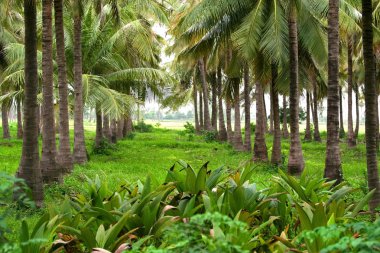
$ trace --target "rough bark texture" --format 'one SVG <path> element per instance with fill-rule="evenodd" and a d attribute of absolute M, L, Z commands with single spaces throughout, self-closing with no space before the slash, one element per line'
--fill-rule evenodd
<path fill-rule="evenodd" d="M 345 134 L 344 124 L 343 115 L 343 99 L 342 88 L 340 85 L 339 90 L 339 134 L 340 138 L 344 138 Z"/>
<path fill-rule="evenodd" d="M 23 130 L 22 115 L 22 111 L 21 104 L 19 100 L 17 100 L 17 106 L 16 104 L 17 110 L 17 138 L 19 139 L 23 138 Z"/>
<path fill-rule="evenodd" d="M 311 131 L 311 119 L 310 114 L 311 116 L 310 107 L 310 96 L 309 92 L 306 92 L 306 112 L 306 126 L 304 140 L 306 141 L 310 141 L 312 140 Z"/>
<path fill-rule="evenodd" d="M 318 90 L 316 76 L 314 71 L 313 73 L 312 81 L 313 85 L 313 102 L 314 106 L 313 115 L 314 135 L 314 141 L 319 142 L 321 142 L 321 139 L 319 129 L 318 109 Z"/>
<path fill-rule="evenodd" d="M 244 150 L 244 145 L 243 145 L 241 129 L 240 108 L 240 78 L 235 78 L 233 79 L 234 91 L 234 119 L 234 132 L 233 145 L 236 150 L 240 151 Z"/>
<path fill-rule="evenodd" d="M 123 139 L 123 132 L 124 124 L 124 120 L 125 119 L 121 118 L 117 120 L 117 139 Z"/>
<path fill-rule="evenodd" d="M 352 89 L 353 80 L 352 51 L 353 47 L 352 46 L 352 40 L 350 35 L 348 35 L 347 57 L 347 61 L 348 65 L 347 70 L 348 74 L 347 85 L 348 105 L 347 109 L 348 111 L 348 118 L 347 116 L 348 124 L 348 128 L 347 130 L 348 134 L 347 138 L 348 146 L 352 147 L 356 146 L 356 140 L 354 134 L 353 126 L 352 107 L 352 93 L 353 87 Z"/>
<path fill-rule="evenodd" d="M 274 128 L 273 110 L 272 98 L 271 97 L 272 93 L 271 89 L 273 88 L 271 86 L 270 89 L 270 109 L 269 122 L 270 120 L 269 129 L 269 134 L 273 134 Z"/>
<path fill-rule="evenodd" d="M 271 89 L 271 97 L 272 101 L 271 102 L 273 110 L 273 135 L 274 133 L 273 139 L 272 154 L 271 159 L 271 163 L 276 165 L 281 164 L 282 160 L 281 151 L 281 130 L 280 125 L 279 104 L 278 94 L 277 90 L 276 85 L 278 74 L 278 70 L 276 65 L 272 63 L 271 70 L 272 74 Z"/>
<path fill-rule="evenodd" d="M 223 141 L 227 141 L 227 132 L 225 124 L 224 116 L 223 103 L 222 88 L 223 90 L 222 83 L 222 72 L 220 66 L 218 69 L 217 81 L 218 89 L 218 102 L 219 116 L 219 132 L 218 134 L 219 140 Z"/>
<path fill-rule="evenodd" d="M 52 0 L 43 0 L 42 3 L 42 89 L 43 93 L 42 110 L 42 153 L 40 163 L 40 168 L 42 172 L 44 182 L 50 183 L 53 182 L 58 182 L 62 181 L 61 172 L 56 163 L 56 158 L 57 150 L 56 152 L 55 125 L 54 107 L 53 86 L 53 73 L 52 34 Z"/>
<path fill-rule="evenodd" d="M 193 97 L 194 111 L 195 125 L 195 129 L 196 133 L 199 133 L 200 131 L 200 127 L 198 111 L 198 96 L 196 86 L 196 84 L 194 81 L 193 86 Z M 195 77 L 194 80 L 195 81 Z"/>
<path fill-rule="evenodd" d="M 199 60 L 199 67 L 201 78 L 202 87 L 203 95 L 203 101 L 204 109 L 203 107 L 204 115 L 204 129 L 208 131 L 212 130 L 210 119 L 209 106 L 208 107 L 209 103 L 208 88 L 206 77 L 206 68 L 205 63 L 203 59 Z"/>
<path fill-rule="evenodd" d="M 234 134 L 232 130 L 232 124 L 231 107 L 231 103 L 229 99 L 227 97 L 226 99 L 226 112 L 227 130 L 227 141 L 230 143 L 232 143 L 234 136 Z"/>
<path fill-rule="evenodd" d="M 2 121 L 3 135 L 3 139 L 10 139 L 11 135 L 10 137 L 9 122 L 8 118 L 9 114 L 9 107 L 6 102 L 3 102 L 1 106 L 2 112 L 1 110 L 2 116 Z"/>
<path fill-rule="evenodd" d="M 24 1 L 25 42 L 25 88 L 24 92 L 25 96 L 24 105 L 24 130 L 21 159 L 19 168 L 17 173 L 17 177 L 24 179 L 26 183 L 31 189 L 32 197 L 38 207 L 41 207 L 43 203 L 43 189 L 42 176 L 39 164 L 38 133 L 37 110 L 38 110 L 37 97 L 38 86 L 37 59 L 37 29 L 36 20 L 37 22 L 36 0 L 32 0 L 28 1 Z"/>
<path fill-rule="evenodd" d="M 111 124 L 111 142 L 113 143 L 117 143 L 117 123 L 115 119 L 112 119 Z"/>
<path fill-rule="evenodd" d="M 111 136 L 110 123 L 109 116 L 105 114 L 103 116 L 103 136 L 109 141 L 111 141 Z"/>
<path fill-rule="evenodd" d="M 58 72 L 59 110 L 59 147 L 56 161 L 60 168 L 65 172 L 71 172 L 73 168 L 73 158 L 71 152 L 70 142 L 69 123 L 68 95 L 68 90 L 66 70 L 65 42 L 63 20 L 63 0 L 54 0 L 55 24 L 55 28 L 56 44 Z"/>
<path fill-rule="evenodd" d="M 123 126 L 123 131 L 122 129 L 123 138 L 126 138 L 128 133 L 127 128 L 127 123 L 128 125 L 127 120 L 127 118 L 125 117 L 123 117 L 123 123 L 124 121 Z"/>
<path fill-rule="evenodd" d="M 290 55 L 290 78 L 289 99 L 290 103 L 289 107 L 290 111 L 290 146 L 288 164 L 288 170 L 289 174 L 294 175 L 300 175 L 304 168 L 304 161 L 303 157 L 299 131 L 299 91 L 298 50 L 297 20 L 296 11 L 294 6 L 292 6 L 289 15 L 289 23 L 288 21 L 289 29 Z"/>
<path fill-rule="evenodd" d="M 265 115 L 264 111 L 263 90 L 262 84 L 258 81 L 256 84 L 256 123 L 255 132 L 254 151 L 253 160 L 256 161 L 268 161 L 268 155 L 267 148 L 265 140 L 265 130 L 263 122 L 264 120 Z"/>
<path fill-rule="evenodd" d="M 213 130 L 216 131 L 217 131 L 217 115 L 218 111 L 217 100 L 217 81 L 216 72 L 213 72 L 210 74 L 211 78 L 212 97 L 212 108 L 211 125 Z"/>
<path fill-rule="evenodd" d="M 354 131 L 355 139 L 359 138 L 358 137 L 358 134 L 360 125 L 360 121 L 359 104 L 359 98 L 360 94 L 359 93 L 359 89 L 357 85 L 355 87 L 355 102 L 356 100 L 355 106 L 356 112 L 356 116 L 355 133 Z"/>
<path fill-rule="evenodd" d="M 327 137 L 326 158 L 324 176 L 329 179 L 333 180 L 337 180 L 338 183 L 343 180 L 343 177 L 341 165 L 339 141 L 339 100 L 340 102 L 339 93 L 339 14 L 339 0 L 329 0 L 328 27 L 328 97 L 327 120 Z"/>
<path fill-rule="evenodd" d="M 96 133 L 94 146 L 95 148 L 99 148 L 102 140 L 103 138 L 103 128 L 102 116 L 101 109 L 99 104 L 97 104 L 96 107 L 95 111 L 96 115 Z"/>
<path fill-rule="evenodd" d="M 75 95 L 74 118 L 74 163 L 81 164 L 85 164 L 87 161 L 87 154 L 85 144 L 84 132 L 83 119 L 83 108 L 84 106 L 82 92 L 82 58 L 81 37 L 82 23 L 82 19 L 80 14 L 74 16 L 74 91 Z"/>
<path fill-rule="evenodd" d="M 126 133 L 127 135 L 133 131 L 133 124 L 131 115 L 127 115 L 126 120 Z"/>
<path fill-rule="evenodd" d="M 362 0 L 363 41 L 364 64 L 365 70 L 365 106 L 366 108 L 365 113 L 366 151 L 367 165 L 368 185 L 369 191 L 376 189 L 374 194 L 369 203 L 370 209 L 373 211 L 380 203 L 380 185 L 378 172 L 377 155 L 377 137 L 378 133 L 377 126 L 377 114 L 376 102 L 377 98 L 375 72 L 375 67 L 373 46 L 372 13 L 372 0 Z"/>
<path fill-rule="evenodd" d="M 245 150 L 251 152 L 252 147 L 251 146 L 251 127 L 250 122 L 251 124 L 250 113 L 251 102 L 250 97 L 250 86 L 249 69 L 248 64 L 245 64 L 244 69 L 244 96 L 245 124 L 245 133 L 244 146 Z"/>
<path fill-rule="evenodd" d="M 284 139 L 288 139 L 289 138 L 289 134 L 287 122 L 287 104 L 286 97 L 287 96 L 283 95 L 283 120 L 282 135 Z"/>

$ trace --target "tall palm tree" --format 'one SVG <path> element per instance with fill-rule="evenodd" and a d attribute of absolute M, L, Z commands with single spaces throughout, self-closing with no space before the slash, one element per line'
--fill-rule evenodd
<path fill-rule="evenodd" d="M 212 130 L 210 119 L 209 107 L 208 104 L 209 104 L 208 87 L 206 77 L 206 64 L 204 60 L 205 59 L 200 59 L 198 63 L 200 73 L 201 77 L 201 81 L 203 94 L 203 102 L 204 108 L 203 106 L 204 118 L 204 126 L 205 130 L 209 131 Z"/>
<path fill-rule="evenodd" d="M 252 147 L 251 146 L 251 131 L 250 112 L 251 102 L 250 93 L 251 89 L 250 88 L 250 83 L 249 68 L 247 63 L 245 63 L 244 66 L 244 103 L 245 123 L 245 133 L 244 146 L 245 150 L 251 152 Z"/>
<path fill-rule="evenodd" d="M 329 179 L 334 180 L 338 183 L 343 180 L 343 176 L 340 157 L 339 136 L 339 100 L 340 102 L 339 93 L 339 0 L 329 0 L 328 23 L 328 92 L 327 123 L 327 133 L 326 156 L 324 176 Z"/>
<path fill-rule="evenodd" d="M 223 97 L 222 93 L 223 87 L 223 80 L 222 71 L 221 67 L 218 67 L 217 74 L 218 95 L 218 107 L 219 115 L 218 113 L 219 119 L 219 133 L 218 133 L 220 141 L 227 141 L 227 132 L 225 124 L 224 116 L 223 103 Z"/>
<path fill-rule="evenodd" d="M 264 120 L 265 122 L 264 104 L 263 97 L 264 99 L 263 93 L 264 93 L 262 85 L 260 82 L 256 82 L 256 121 L 255 134 L 254 149 L 253 160 L 256 161 L 268 161 L 268 156 L 267 147 L 265 141 L 265 127 L 263 123 Z"/>
<path fill-rule="evenodd" d="M 271 159 L 271 163 L 276 165 L 280 164 L 282 160 L 281 153 L 281 132 L 280 123 L 279 106 L 279 102 L 277 89 L 276 85 L 278 77 L 278 69 L 277 65 L 273 64 L 272 63 L 271 70 L 272 74 L 271 87 L 271 102 L 273 110 L 273 120 L 274 128 L 273 135 L 274 133 L 273 139 L 272 154 Z"/>
<path fill-rule="evenodd" d="M 1 104 L 2 123 L 3 133 L 3 139 L 9 139 L 11 138 L 10 133 L 9 126 L 9 122 L 8 118 L 9 114 L 9 108 L 8 101 L 4 100 Z"/>
<path fill-rule="evenodd" d="M 81 10 L 80 1 L 76 1 L 73 5 L 74 19 L 74 36 L 73 40 L 74 48 L 74 109 L 74 149 L 73 162 L 79 164 L 83 164 L 87 162 L 87 153 L 85 143 L 84 131 L 83 118 L 83 109 L 84 105 L 82 91 L 82 38 L 82 15 Z"/>
<path fill-rule="evenodd" d="M 282 134 L 283 138 L 287 139 L 288 138 L 289 138 L 288 126 L 287 121 L 287 102 L 286 97 L 287 96 L 283 95 L 283 121 Z"/>
<path fill-rule="evenodd" d="M 312 77 L 311 78 L 312 85 L 313 87 L 313 99 L 312 97 L 313 105 L 313 116 L 314 134 L 314 141 L 319 142 L 321 142 L 321 139 L 319 129 L 318 110 L 318 88 L 315 70 L 314 68 L 311 73 Z"/>
<path fill-rule="evenodd" d="M 58 73 L 59 109 L 59 147 L 56 161 L 60 168 L 65 172 L 71 172 L 73 167 L 73 159 L 71 153 L 70 143 L 69 122 L 68 94 L 68 90 L 66 68 L 65 41 L 64 29 L 63 12 L 63 0 L 54 0 L 55 29 L 56 45 L 56 49 L 57 55 L 56 59 L 58 67 Z"/>
<path fill-rule="evenodd" d="M 310 100 L 311 102 L 310 95 L 310 94 L 307 90 L 306 93 L 306 126 L 304 140 L 307 141 L 311 141 L 312 137 L 311 136 L 311 122 L 310 115 L 311 117 L 310 108 Z"/>
<path fill-rule="evenodd" d="M 24 112 L 24 130 L 22 150 L 20 165 L 16 177 L 23 178 L 31 189 L 33 199 L 38 207 L 41 207 L 43 203 L 43 189 L 42 176 L 39 164 L 38 135 L 38 124 L 36 118 L 38 108 L 37 99 L 38 75 L 37 71 L 38 67 L 37 60 L 37 21 L 36 0 L 29 0 L 24 2 L 25 41 L 25 89 Z"/>
<path fill-rule="evenodd" d="M 369 204 L 371 210 L 373 210 L 380 205 L 380 185 L 378 172 L 377 155 L 377 137 L 378 133 L 377 124 L 377 106 L 376 102 L 377 98 L 375 72 L 375 68 L 373 44 L 373 30 L 372 26 L 373 22 L 372 11 L 372 0 L 362 0 L 362 4 L 363 50 L 365 73 L 365 108 L 366 106 L 365 114 L 366 118 L 365 122 L 366 138 L 367 176 L 368 174 L 368 187 L 370 191 L 375 189 L 374 194 Z"/>
<path fill-rule="evenodd" d="M 348 146 L 352 147 L 356 146 L 356 140 L 354 134 L 353 124 L 352 109 L 352 102 L 353 80 L 353 68 L 352 64 L 353 64 L 352 60 L 353 56 L 353 50 L 352 37 L 349 33 L 347 40 L 347 82 L 348 108 L 347 106 L 348 112 L 348 130 L 347 128 L 348 134 L 347 138 Z"/>
<path fill-rule="evenodd" d="M 52 0 L 43 0 L 42 3 L 42 74 L 43 72 L 42 83 L 43 98 L 42 107 L 42 119 L 43 123 L 42 128 L 42 152 L 40 166 L 43 175 L 44 181 L 49 183 L 56 181 L 61 181 L 61 174 L 56 165 L 56 150 L 55 127 L 54 108 L 53 85 L 53 52 L 52 47 L 53 43 L 52 20 Z"/>
<path fill-rule="evenodd" d="M 290 55 L 289 59 L 290 67 L 290 84 L 289 88 L 290 114 L 290 145 L 288 165 L 288 172 L 293 175 L 298 175 L 302 173 L 304 166 L 304 162 L 303 158 L 299 132 L 299 81 L 298 50 L 297 11 L 295 6 L 291 5 L 290 7 L 288 21 L 289 33 Z"/>

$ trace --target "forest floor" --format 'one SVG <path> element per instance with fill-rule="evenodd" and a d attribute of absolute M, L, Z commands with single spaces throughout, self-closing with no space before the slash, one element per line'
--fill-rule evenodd
<path fill-rule="evenodd" d="M 126 183 L 134 183 L 138 180 L 144 180 L 149 174 L 157 184 L 164 182 L 167 170 L 179 160 L 184 160 L 197 169 L 205 163 L 209 161 L 209 168 L 213 169 L 222 166 L 227 166 L 233 169 L 238 167 L 252 158 L 252 153 L 246 152 L 236 152 L 229 144 L 214 142 L 206 142 L 202 136 L 189 137 L 183 131 L 161 128 L 154 128 L 152 132 L 144 133 L 135 133 L 132 138 L 119 141 L 115 146 L 99 154 L 93 154 L 92 147 L 95 135 L 92 126 L 87 126 L 86 131 L 86 145 L 91 159 L 85 166 L 75 166 L 73 173 L 64 177 L 64 185 L 53 185 L 45 187 L 45 199 L 46 207 L 57 204 L 67 194 L 73 196 L 76 192 L 80 192 L 86 177 L 93 178 L 97 175 L 103 180 L 107 180 L 110 187 L 116 187 Z M 347 183 L 358 190 L 350 196 L 356 199 L 360 199 L 366 191 L 366 181 L 365 172 L 366 168 L 365 157 L 365 146 L 363 142 L 363 136 L 359 136 L 359 145 L 355 148 L 349 149 L 343 140 L 341 144 L 343 173 Z M 22 141 L 13 138 L 9 140 L 0 140 L 0 173 L 14 175 L 17 169 L 20 158 Z M 305 162 L 305 170 L 317 177 L 322 177 L 324 168 L 326 143 L 303 142 L 302 145 Z M 25 219 L 30 223 L 35 223 L 45 210 L 19 210 L 14 207 L 7 207 L 10 214 L 8 224 L 12 230 L 8 237 L 14 241 L 18 236 L 18 232 L 21 220 Z M 270 183 L 270 178 L 277 174 L 278 168 L 265 163 L 260 164 L 254 164 L 256 171 L 252 178 L 253 182 L 257 182 L 258 187 L 267 187 Z M 289 140 L 282 140 L 282 151 L 285 162 L 289 149 Z M 267 135 L 268 154 L 270 155 L 272 144 L 272 136 Z M 12 136 L 16 135 L 16 126 L 12 124 L 11 129 Z M 286 170 L 286 164 L 279 168 Z M 322 133 L 322 138 L 325 139 L 325 133 Z M 5 210 L 0 208 L 0 212 Z"/>

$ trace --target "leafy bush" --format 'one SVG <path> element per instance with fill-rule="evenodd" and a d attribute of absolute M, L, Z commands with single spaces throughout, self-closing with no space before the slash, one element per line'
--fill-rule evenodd
<path fill-rule="evenodd" d="M 188 134 L 195 134 L 195 129 L 194 125 L 189 122 L 186 122 L 185 126 L 184 124 L 185 132 Z"/>
<path fill-rule="evenodd" d="M 202 130 L 202 135 L 204 139 L 204 141 L 209 143 L 212 142 L 217 141 L 217 133 L 218 135 L 217 131 L 208 131 L 204 130 L 203 132 Z"/>
<path fill-rule="evenodd" d="M 145 133 L 154 131 L 153 130 L 153 126 L 149 124 L 147 124 L 143 121 L 141 121 L 137 123 L 134 127 L 135 131 Z"/>
<path fill-rule="evenodd" d="M 251 122 L 250 125 L 252 135 L 253 134 L 255 133 L 256 124 L 255 124 Z"/>
<path fill-rule="evenodd" d="M 136 134 L 134 132 L 130 132 L 126 135 L 126 139 L 131 140 L 133 140 L 135 138 Z"/>
<path fill-rule="evenodd" d="M 112 151 L 116 150 L 116 146 L 108 141 L 107 139 L 103 138 L 100 142 L 98 146 L 96 148 L 94 145 L 93 150 L 93 154 L 102 155 L 111 155 Z"/>

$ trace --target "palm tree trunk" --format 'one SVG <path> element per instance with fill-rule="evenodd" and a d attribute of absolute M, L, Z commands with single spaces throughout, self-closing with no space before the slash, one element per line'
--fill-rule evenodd
<path fill-rule="evenodd" d="M 306 91 L 306 106 L 307 106 L 306 124 L 305 135 L 304 140 L 306 141 L 310 141 L 312 140 L 311 133 L 311 119 L 310 114 L 311 116 L 310 109 L 310 93 Z"/>
<path fill-rule="evenodd" d="M 231 107 L 231 102 L 227 97 L 226 100 L 226 112 L 227 130 L 227 141 L 230 143 L 232 143 L 234 136 L 234 134 L 232 130 L 232 124 Z"/>
<path fill-rule="evenodd" d="M 245 150 L 251 152 L 252 147 L 251 146 L 251 128 L 250 109 L 251 105 L 250 94 L 250 87 L 249 68 L 247 62 L 244 66 L 244 101 L 245 109 L 244 107 L 245 117 L 245 135 L 244 146 Z"/>
<path fill-rule="evenodd" d="M 113 143 L 117 143 L 117 124 L 116 119 L 112 119 L 111 124 L 111 142 Z"/>
<path fill-rule="evenodd" d="M 103 136 L 109 141 L 111 141 L 111 136 L 110 123 L 109 116 L 105 114 L 103 114 Z"/>
<path fill-rule="evenodd" d="M 54 0 L 55 25 L 56 45 L 57 56 L 58 74 L 59 106 L 59 148 L 57 158 L 57 163 L 63 171 L 67 173 L 72 171 L 73 167 L 73 158 L 71 152 L 70 142 L 69 121 L 68 96 L 68 89 L 66 73 L 65 39 L 64 35 L 63 16 L 63 0 Z"/>
<path fill-rule="evenodd" d="M 243 145 L 241 129 L 240 108 L 240 78 L 235 78 L 233 79 L 234 87 L 234 112 L 235 110 L 234 119 L 234 132 L 233 145 L 236 150 L 240 151 L 244 150 L 244 146 Z"/>
<path fill-rule="evenodd" d="M 327 139 L 326 158 L 324 176 L 329 179 L 334 180 L 338 183 L 343 180 L 343 175 L 341 165 L 339 141 L 339 63 L 339 0 L 329 0 L 328 27 L 328 53 L 329 51 L 328 59 L 328 97 L 327 120 Z"/>
<path fill-rule="evenodd" d="M 211 126 L 209 110 L 209 106 L 208 108 L 209 103 L 208 90 L 206 78 L 206 68 L 205 63 L 203 59 L 200 59 L 199 62 L 199 68 L 201 76 L 201 80 L 203 93 L 203 101 L 204 109 L 203 107 L 204 113 L 204 126 L 205 130 L 209 131 L 212 130 Z"/>
<path fill-rule="evenodd" d="M 87 153 L 85 143 L 84 129 L 83 120 L 83 108 L 84 106 L 82 92 L 82 54 L 81 41 L 82 19 L 81 14 L 76 14 L 74 17 L 74 88 L 75 98 L 74 105 L 75 103 L 74 110 L 74 163 L 81 164 L 85 164 L 87 161 Z"/>
<path fill-rule="evenodd" d="M 272 90 L 271 92 L 272 87 L 271 85 L 270 90 L 270 109 L 269 122 L 270 120 L 269 129 L 269 134 L 273 134 L 274 130 L 274 126 L 273 113 L 273 107 L 272 100 L 273 100 L 271 96 L 272 96 Z"/>
<path fill-rule="evenodd" d="M 203 131 L 204 129 L 204 122 L 203 105 L 203 101 L 202 90 L 200 90 L 199 93 L 199 116 L 200 126 L 200 130 Z"/>
<path fill-rule="evenodd" d="M 25 88 L 24 92 L 25 96 L 24 105 L 24 130 L 21 159 L 17 174 L 17 177 L 24 179 L 26 183 L 31 189 L 32 197 L 38 207 L 42 206 L 44 197 L 43 190 L 42 174 L 39 165 L 38 131 L 37 113 L 38 107 L 37 101 L 38 81 L 38 75 L 37 71 L 38 67 L 37 58 L 37 21 L 36 0 L 32 0 L 28 1 L 24 1 L 25 42 Z"/>
<path fill-rule="evenodd" d="M 42 113 L 42 154 L 40 164 L 40 169 L 41 169 L 44 181 L 48 183 L 62 181 L 61 171 L 56 164 L 56 153 L 55 124 L 54 107 L 53 84 L 53 61 L 52 40 L 53 36 L 52 27 L 52 0 L 43 0 L 42 3 L 42 57 L 42 88 L 43 92 Z"/>
<path fill-rule="evenodd" d="M 255 132 L 254 151 L 253 160 L 256 161 L 268 161 L 268 155 L 267 148 L 265 140 L 265 130 L 263 122 L 265 118 L 264 108 L 263 93 L 263 88 L 261 83 L 257 81 L 256 86 L 256 123 Z"/>
<path fill-rule="evenodd" d="M 102 114 L 100 106 L 100 104 L 96 104 L 95 112 L 96 114 L 96 131 L 95 142 L 95 146 L 94 144 L 95 149 L 100 147 L 101 143 L 103 139 L 103 128 L 102 130 L 103 125 L 102 118 Z"/>
<path fill-rule="evenodd" d="M 129 115 L 127 115 L 126 120 L 126 135 L 127 135 L 133 131 L 133 126 L 132 117 Z"/>
<path fill-rule="evenodd" d="M 263 111 L 264 120 L 262 122 L 263 126 L 262 126 L 264 130 L 264 133 L 268 133 L 269 131 L 267 121 L 268 120 L 267 113 L 267 108 L 265 98 L 264 92 L 264 88 L 262 86 L 263 91 L 262 93 L 262 97 L 264 112 Z"/>
<path fill-rule="evenodd" d="M 123 131 L 122 129 L 123 138 L 126 138 L 128 133 L 127 126 L 128 122 L 127 124 L 127 117 L 123 117 L 123 123 L 124 121 L 123 126 Z"/>
<path fill-rule="evenodd" d="M 362 0 L 363 42 L 364 66 L 365 68 L 365 109 L 366 147 L 367 168 L 368 182 L 368 189 L 370 190 L 376 189 L 374 194 L 369 203 L 370 209 L 373 211 L 380 205 L 380 184 L 378 172 L 377 155 L 377 137 L 378 133 L 377 126 L 377 113 L 376 102 L 377 96 L 374 55 L 373 47 L 372 12 L 372 0 Z"/>
<path fill-rule="evenodd" d="M 212 108 L 211 125 L 213 130 L 216 131 L 217 131 L 217 115 L 218 111 L 217 102 L 217 81 L 216 72 L 213 72 L 210 74 L 211 78 L 212 96 Z"/>
<path fill-rule="evenodd" d="M 318 109 L 318 95 L 317 82 L 315 72 L 314 70 L 312 75 L 313 93 L 313 102 L 314 106 L 313 115 L 314 135 L 314 141 L 319 142 L 321 142 L 321 139 L 319 129 Z"/>
<path fill-rule="evenodd" d="M 295 6 L 291 6 L 288 25 L 289 25 L 290 58 L 290 78 L 289 99 L 290 103 L 289 107 L 290 111 L 290 145 L 288 165 L 288 170 L 289 174 L 294 175 L 300 175 L 304 168 L 304 161 L 303 157 L 299 131 L 299 91 L 298 50 L 297 20 L 296 11 Z"/>
<path fill-rule="evenodd" d="M 3 139 L 10 139 L 11 135 L 10 137 L 9 122 L 8 118 L 9 114 L 9 108 L 6 102 L 3 102 L 1 106 L 2 110 L 2 123 L 3 135 Z"/>
<path fill-rule="evenodd" d="M 359 103 L 359 95 L 360 97 L 358 85 L 356 85 L 355 88 L 355 98 L 356 104 L 355 102 L 356 115 L 355 132 L 354 131 L 355 140 L 357 140 L 359 131 L 360 124 L 360 120 Z"/>
<path fill-rule="evenodd" d="M 23 135 L 23 128 L 22 119 L 21 104 L 20 100 L 17 100 L 17 106 L 16 104 L 17 110 L 17 137 L 18 139 L 22 139 Z"/>
<path fill-rule="evenodd" d="M 348 107 L 348 137 L 347 141 L 349 147 L 353 147 L 356 146 L 356 140 L 354 134 L 353 126 L 352 109 L 352 88 L 353 78 L 352 57 L 352 40 L 350 35 L 348 35 L 347 57 L 348 67 L 347 66 L 348 77 L 347 83 Z"/>
<path fill-rule="evenodd" d="M 124 124 L 124 120 L 125 119 L 121 118 L 117 121 L 117 139 L 121 139 L 119 140 L 123 139 L 123 132 Z"/>
<path fill-rule="evenodd" d="M 227 141 L 227 132 L 224 119 L 223 101 L 222 90 L 222 72 L 220 67 L 218 67 L 218 72 L 217 70 L 218 75 L 217 76 L 218 94 L 218 98 L 219 116 L 219 131 L 218 136 L 219 134 L 219 140 L 223 141 Z"/>
<path fill-rule="evenodd" d="M 281 164 L 282 160 L 281 151 L 281 130 L 280 125 L 279 104 L 278 94 L 277 90 L 276 85 L 278 75 L 278 71 L 277 66 L 278 65 L 272 64 L 271 69 L 272 74 L 271 91 L 271 97 L 272 101 L 271 102 L 273 110 L 273 117 L 274 129 L 273 133 L 274 133 L 272 150 L 271 163 L 277 165 Z"/>
<path fill-rule="evenodd" d="M 343 115 L 343 100 L 342 87 L 339 87 L 339 128 L 339 136 L 340 138 L 344 138 L 345 136 L 344 124 Z"/>
<path fill-rule="evenodd" d="M 195 82 L 195 78 L 192 80 L 194 81 L 193 86 L 193 97 L 194 111 L 195 125 L 195 129 L 196 133 L 199 133 L 200 131 L 200 126 L 198 112 L 198 96 Z"/>
<path fill-rule="evenodd" d="M 282 134 L 283 138 L 287 139 L 289 138 L 289 134 L 287 122 L 287 104 L 286 97 L 287 96 L 283 95 L 283 123 Z"/>

